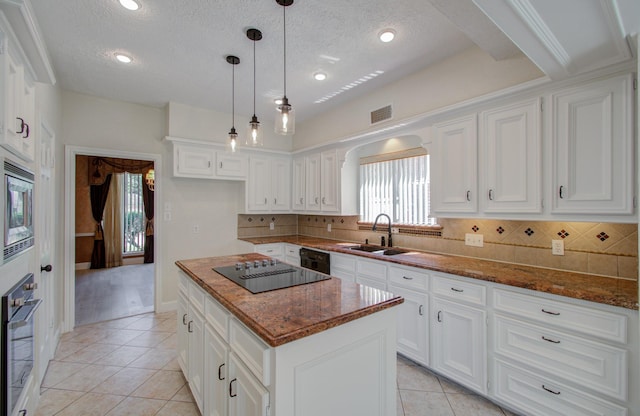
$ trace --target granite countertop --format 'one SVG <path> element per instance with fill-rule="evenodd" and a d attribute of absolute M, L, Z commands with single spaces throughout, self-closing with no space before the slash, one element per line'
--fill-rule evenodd
<path fill-rule="evenodd" d="M 381 290 L 370 288 L 363 290 L 361 285 L 334 278 L 313 283 L 261 293 L 254 294 L 214 271 L 214 267 L 229 266 L 237 263 L 264 259 L 269 257 L 254 253 L 177 261 L 176 265 L 194 281 L 269 345 L 275 347 L 328 329 L 402 303 L 403 298 Z"/>
<path fill-rule="evenodd" d="M 410 251 L 404 254 L 386 256 L 351 250 L 348 248 L 359 244 L 306 236 L 280 236 L 272 237 L 241 238 L 241 240 L 256 244 L 278 243 L 284 242 L 321 250 L 345 253 L 415 267 L 528 289 L 548 293 L 631 309 L 638 310 L 638 282 L 629 280 L 515 264 L 450 255 L 437 254 L 418 251 Z"/>

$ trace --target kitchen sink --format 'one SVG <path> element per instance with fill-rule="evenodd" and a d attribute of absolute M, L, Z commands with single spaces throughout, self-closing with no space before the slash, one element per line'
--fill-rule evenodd
<path fill-rule="evenodd" d="M 383 246 L 369 245 L 360 245 L 358 246 L 349 247 L 349 249 L 358 251 L 362 251 L 374 254 L 380 254 L 388 256 L 392 256 L 409 252 L 407 250 L 396 248 L 387 248 Z"/>

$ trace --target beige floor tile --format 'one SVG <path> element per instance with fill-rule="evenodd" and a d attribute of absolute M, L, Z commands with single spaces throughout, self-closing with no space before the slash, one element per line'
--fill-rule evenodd
<path fill-rule="evenodd" d="M 78 363 L 74 363 L 55 361 L 50 362 L 44 379 L 42 385 L 44 387 L 52 387 L 67 378 L 79 371 L 83 368 L 87 366 L 87 364 Z"/>
<path fill-rule="evenodd" d="M 178 360 L 179 359 L 175 358 L 162 368 L 162 370 L 173 371 L 181 371 Z"/>
<path fill-rule="evenodd" d="M 104 393 L 118 395 L 129 395 L 155 374 L 158 370 L 153 370 L 133 368 L 125 368 L 107 379 L 93 389 L 92 392 L 99 393 Z"/>
<path fill-rule="evenodd" d="M 437 376 L 445 393 L 469 394 L 470 395 L 475 393 L 460 385 L 456 383 L 452 382 L 446 378 L 442 376 Z"/>
<path fill-rule="evenodd" d="M 444 393 L 400 390 L 404 411 L 404 416 L 457 416 L 453 411 Z"/>
<path fill-rule="evenodd" d="M 83 329 L 77 331 L 75 330 L 72 332 L 77 333 L 70 340 L 74 342 L 87 343 L 95 343 L 100 341 L 109 336 L 109 329 L 103 328 L 94 328 L 92 327 L 85 330 Z"/>
<path fill-rule="evenodd" d="M 404 413 L 402 402 L 399 390 L 398 389 L 396 396 L 396 416 L 405 416 Z"/>
<path fill-rule="evenodd" d="M 52 389 L 48 389 L 40 395 L 41 396 L 38 408 L 35 413 L 35 416 L 52 416 L 71 404 L 86 393 L 80 392 Z"/>
<path fill-rule="evenodd" d="M 129 342 L 143 333 L 144 331 L 137 330 L 123 329 L 110 329 L 108 335 L 98 342 L 119 345 L 123 345 Z"/>
<path fill-rule="evenodd" d="M 152 416 L 157 414 L 157 413 L 167 402 L 163 400 L 139 398 L 133 397 L 127 397 L 108 413 L 107 416 Z"/>
<path fill-rule="evenodd" d="M 487 400 L 479 396 L 475 395 L 451 393 L 447 393 L 447 397 L 456 416 L 503 416 L 504 414 L 498 406 Z"/>
<path fill-rule="evenodd" d="M 146 331 L 150 330 L 163 322 L 163 320 L 156 319 L 151 316 L 145 316 L 138 320 L 127 326 L 127 329 L 138 330 L 142 330 Z"/>
<path fill-rule="evenodd" d="M 177 315 L 177 312 L 175 311 L 167 311 L 169 312 L 157 313 L 153 315 L 158 319 L 164 320 L 173 319 L 175 320 Z"/>
<path fill-rule="evenodd" d="M 61 389 L 79 391 L 91 391 L 91 390 L 116 373 L 121 370 L 121 367 L 91 364 L 83 368 L 67 378 L 56 384 L 54 387 Z"/>
<path fill-rule="evenodd" d="M 195 402 L 195 401 L 188 384 L 185 384 L 171 399 L 172 401 L 191 402 Z"/>
<path fill-rule="evenodd" d="M 97 344 L 84 344 L 85 348 L 70 354 L 59 361 L 85 363 L 93 363 L 117 349 L 117 346 L 108 344 Z"/>
<path fill-rule="evenodd" d="M 143 318 L 144 315 L 137 315 L 135 316 L 107 321 L 100 324 L 103 326 L 109 328 L 121 328 L 123 329 L 137 321 Z"/>
<path fill-rule="evenodd" d="M 176 350 L 166 349 L 156 349 L 151 350 L 128 365 L 131 367 L 140 368 L 157 369 L 161 369 L 165 366 L 177 356 Z"/>
<path fill-rule="evenodd" d="M 195 403 L 190 403 L 169 401 L 157 414 L 159 416 L 200 416 L 200 413 Z"/>
<path fill-rule="evenodd" d="M 125 397 L 121 396 L 91 393 L 87 393 L 79 399 L 67 407 L 55 416 L 104 416 L 112 409 L 122 401 Z"/>
<path fill-rule="evenodd" d="M 151 350 L 150 348 L 130 346 L 118 346 L 110 344 L 100 344 L 112 346 L 115 348 L 110 354 L 106 355 L 95 361 L 96 364 L 120 366 L 122 367 L 126 366 L 146 353 Z"/>
<path fill-rule="evenodd" d="M 400 363 L 397 365 L 397 380 L 399 389 L 425 391 L 442 393 L 443 391 L 437 377 L 427 370 L 422 367 Z"/>
<path fill-rule="evenodd" d="M 177 328 L 177 320 L 175 319 L 170 319 L 164 321 L 160 324 L 154 327 L 153 330 L 154 331 L 172 332 L 176 332 Z"/>
<path fill-rule="evenodd" d="M 167 371 L 161 370 L 156 373 L 131 394 L 132 396 L 139 397 L 160 399 L 169 400 L 184 386 L 186 382 L 181 372 Z"/>
<path fill-rule="evenodd" d="M 156 346 L 156 348 L 169 349 L 177 349 L 177 336 L 174 332 L 172 335 L 168 337 Z"/>
<path fill-rule="evenodd" d="M 72 354 L 85 348 L 92 344 L 81 343 L 69 341 L 61 341 L 58 346 L 55 353 L 54 358 L 56 360 L 60 360 Z"/>
<path fill-rule="evenodd" d="M 172 332 L 164 332 L 146 331 L 137 337 L 126 343 L 126 345 L 134 346 L 147 347 L 153 348 L 172 335 Z"/>

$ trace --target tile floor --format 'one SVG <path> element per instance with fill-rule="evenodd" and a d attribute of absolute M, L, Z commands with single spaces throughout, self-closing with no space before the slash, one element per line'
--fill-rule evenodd
<path fill-rule="evenodd" d="M 41 388 L 41 400 L 35 416 L 65 416 L 69 415 L 98 416 L 200 416 L 178 364 L 176 357 L 176 317 L 175 312 L 161 314 L 146 314 L 78 327 L 73 332 L 63 335 L 53 360 L 50 364 Z M 513 416 L 513 414 L 399 356 L 397 379 L 398 385 L 397 416 Z"/>

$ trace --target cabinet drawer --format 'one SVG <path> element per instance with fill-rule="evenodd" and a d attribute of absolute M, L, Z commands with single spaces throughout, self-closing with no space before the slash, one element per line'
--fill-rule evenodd
<path fill-rule="evenodd" d="M 190 307 L 197 309 L 200 313 L 204 315 L 205 309 L 204 310 L 205 297 L 207 296 L 202 288 L 192 281 L 189 285 L 189 297 Z"/>
<path fill-rule="evenodd" d="M 385 262 L 369 260 L 357 259 L 357 276 L 358 278 L 362 276 L 372 279 L 378 280 L 386 283 L 387 270 L 387 266 Z"/>
<path fill-rule="evenodd" d="M 627 400 L 627 351 L 570 335 L 496 315 L 495 321 L 496 341 L 496 352 L 508 357 L 520 363 L 525 363 L 535 368 L 603 393 L 617 399 Z"/>
<path fill-rule="evenodd" d="M 386 282 L 376 279 L 372 279 L 365 277 L 359 276 L 355 278 L 356 283 L 366 286 L 363 290 L 367 291 L 367 297 L 371 297 L 376 296 L 373 289 L 386 290 Z"/>
<path fill-rule="evenodd" d="M 393 266 L 389 266 L 389 282 L 399 286 L 414 289 L 421 291 L 427 291 L 429 284 L 429 275 L 425 270 Z"/>
<path fill-rule="evenodd" d="M 599 415 L 614 416 L 627 416 L 627 410 L 613 403 L 605 401 L 586 393 L 548 379 L 543 376 L 533 373 L 499 360 L 495 360 L 495 374 L 496 380 L 495 397 L 499 400 L 511 405 L 515 408 L 521 410 L 527 415 L 538 416 L 595 416 Z"/>
<path fill-rule="evenodd" d="M 270 373 L 271 369 L 270 356 L 270 347 L 263 342 L 240 322 L 235 319 L 231 319 L 230 324 L 229 342 L 232 350 L 236 353 L 261 383 L 265 386 L 269 386 L 271 377 Z"/>
<path fill-rule="evenodd" d="M 354 256 L 335 254 L 336 253 L 331 253 L 330 261 L 332 270 L 337 269 L 348 272 L 354 273 L 356 269 L 356 259 Z"/>
<path fill-rule="evenodd" d="M 277 256 L 283 257 L 284 251 L 283 244 L 279 243 L 272 244 L 260 244 L 255 246 L 255 252 L 272 257 Z"/>
<path fill-rule="evenodd" d="M 433 293 L 447 298 L 459 301 L 463 301 L 477 305 L 484 306 L 486 303 L 486 287 L 483 285 L 451 278 L 438 274 L 433 274 L 432 289 Z"/>
<path fill-rule="evenodd" d="M 495 309 L 540 322 L 598 337 L 626 344 L 627 338 L 627 320 L 626 316 L 592 308 L 575 305 L 553 300 L 496 289 L 494 293 L 494 305 Z"/>
<path fill-rule="evenodd" d="M 299 251 L 301 247 L 297 245 L 289 244 L 285 244 L 285 256 L 293 258 L 299 258 L 300 254 Z"/>
<path fill-rule="evenodd" d="M 226 341 L 228 341 L 228 328 L 230 316 L 226 309 L 210 296 L 205 297 L 205 319 L 218 334 Z"/>

